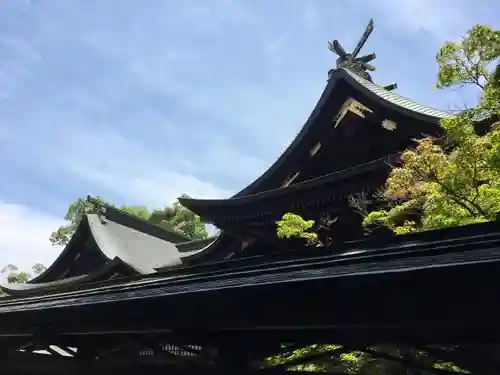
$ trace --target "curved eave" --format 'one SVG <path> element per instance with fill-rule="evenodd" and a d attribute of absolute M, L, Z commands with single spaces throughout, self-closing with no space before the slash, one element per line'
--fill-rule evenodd
<path fill-rule="evenodd" d="M 181 257 L 183 266 L 188 266 L 209 263 L 216 261 L 220 261 L 228 258 L 240 248 L 241 242 L 237 239 L 230 237 L 227 233 L 222 232 L 214 238 L 212 242 L 200 249 L 191 251 L 188 253 L 182 253 Z M 161 273 L 168 272 L 173 268 L 169 267 L 160 267 L 156 270 Z"/>
<path fill-rule="evenodd" d="M 87 221 L 89 222 L 90 230 L 99 250 L 103 256 L 111 260 L 117 258 L 130 267 L 136 272 L 140 274 L 154 273 L 156 267 L 163 266 L 175 266 L 182 263 L 179 252 L 173 243 L 113 221 L 103 220 L 97 215 L 87 215 Z"/>
<path fill-rule="evenodd" d="M 179 198 L 180 203 L 192 211 L 203 217 L 207 209 L 211 212 L 221 208 L 253 204 L 265 200 L 274 199 L 283 195 L 299 191 L 311 189 L 321 185 L 334 183 L 370 172 L 384 168 L 389 168 L 389 161 L 391 157 L 384 157 L 365 164 L 340 171 L 288 186 L 258 193 L 230 199 L 203 199 Z"/>
<path fill-rule="evenodd" d="M 363 95 L 384 107 L 425 122 L 437 125 L 442 119 L 452 117 L 453 115 L 412 101 L 382 87 L 366 80 L 359 76 L 345 69 L 340 69 L 332 72 L 327 84 L 310 116 L 295 138 L 288 147 L 268 169 L 259 177 L 242 190 L 233 196 L 232 199 L 256 193 L 260 190 L 262 185 L 283 166 L 290 157 L 298 150 L 306 135 L 315 131 L 313 130 L 322 124 L 317 120 L 321 110 L 333 94 L 340 83 L 346 83 L 354 89 L 358 91 Z"/>
<path fill-rule="evenodd" d="M 291 143 L 272 165 L 259 177 L 231 198 L 237 198 L 255 193 L 259 191 L 261 185 L 280 168 L 284 165 L 289 158 L 299 146 L 304 138 L 318 123 L 316 120 L 319 114 L 321 109 L 326 103 L 331 96 L 338 83 L 340 76 L 333 75 L 329 80 L 311 114 L 304 125 L 300 130 L 297 135 Z"/>
<path fill-rule="evenodd" d="M 95 243 L 93 250 L 99 252 L 103 265 L 117 258 L 136 273 L 140 274 L 155 273 L 155 267 L 166 266 L 174 266 L 182 263 L 181 256 L 174 243 L 169 241 L 171 233 L 160 228 L 152 228 L 150 223 L 145 224 L 114 209 L 109 209 L 104 217 L 94 214 L 86 215 L 79 224 L 69 242 L 54 262 L 42 273 L 30 281 L 28 285 L 39 284 L 46 284 L 59 281 L 63 272 L 74 262 L 76 254 L 82 249 L 82 245 L 92 236 Z M 181 234 L 174 239 L 186 239 Z"/>
<path fill-rule="evenodd" d="M 18 284 L 10 284 L 0 285 L 0 290 L 12 297 L 26 297 L 34 295 L 49 294 L 52 292 L 58 292 L 75 289 L 77 287 L 83 284 L 100 281 L 107 279 L 112 275 L 123 269 L 123 262 L 117 258 L 106 263 L 100 268 L 92 273 L 64 279 L 41 283 L 35 283 L 31 282 Z"/>
<path fill-rule="evenodd" d="M 190 238 L 173 230 L 166 229 L 135 216 L 129 214 L 119 209 L 109 206 L 104 206 L 104 216 L 109 220 L 138 231 L 163 240 L 166 241 L 177 244 L 178 243 L 190 241 Z"/>
<path fill-rule="evenodd" d="M 178 249 L 181 254 L 189 254 L 194 251 L 198 251 L 202 250 L 214 242 L 218 237 L 216 234 L 215 236 L 211 236 L 203 239 L 198 239 L 176 244 L 176 248 Z"/>
<path fill-rule="evenodd" d="M 241 246 L 241 242 L 225 233 L 222 232 L 209 244 L 202 249 L 194 251 L 189 254 L 184 254 L 182 257 L 182 263 L 185 265 L 200 264 L 224 259 L 231 255 L 235 251 L 235 247 L 239 248 Z M 163 268 L 164 271 L 168 270 L 167 268 Z"/>
<path fill-rule="evenodd" d="M 85 216 L 79 224 L 70 240 L 56 259 L 46 270 L 28 282 L 33 284 L 38 283 L 49 283 L 58 280 L 61 273 L 66 269 L 65 265 L 73 262 L 76 254 L 81 246 L 81 244 L 85 242 L 89 235 L 91 235 L 89 225 Z"/>

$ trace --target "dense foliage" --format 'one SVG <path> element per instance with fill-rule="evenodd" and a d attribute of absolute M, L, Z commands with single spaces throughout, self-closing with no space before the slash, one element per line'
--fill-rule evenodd
<path fill-rule="evenodd" d="M 415 148 L 407 150 L 401 156 L 400 164 L 392 170 L 380 196 L 385 201 L 387 208 L 369 213 L 364 221 L 365 225 L 371 227 L 379 225 L 387 226 L 399 234 L 422 230 L 433 229 L 493 220 L 500 211 L 500 123 L 493 123 L 486 134 L 482 134 L 477 130 L 479 121 L 490 118 L 494 121 L 500 114 L 500 32 L 485 26 L 477 26 L 471 29 L 460 42 L 446 42 L 437 55 L 437 61 L 439 65 L 438 88 L 468 85 L 472 85 L 480 89 L 481 99 L 475 107 L 466 109 L 457 115 L 442 121 L 446 136 L 439 140 L 428 138 L 417 140 Z"/>
<path fill-rule="evenodd" d="M 412 373 L 422 375 L 436 373 L 440 374 L 469 373 L 481 367 L 458 347 L 430 347 L 422 346 L 419 350 L 409 347 L 393 345 L 363 346 L 337 345 L 311 345 L 305 347 L 288 350 L 284 347 L 283 353 L 267 359 L 266 366 L 280 368 L 284 367 L 293 371 L 318 372 L 325 372 L 333 374 L 397 375 Z M 459 366 L 450 361 L 450 358 L 457 359 Z M 410 363 L 414 366 L 411 371 L 409 367 Z"/>
<path fill-rule="evenodd" d="M 315 233 L 310 231 L 313 227 L 316 221 L 312 220 L 304 220 L 301 216 L 291 213 L 286 213 L 281 220 L 277 221 L 277 234 L 278 238 L 302 238 L 308 240 L 314 240 L 319 236 Z"/>
<path fill-rule="evenodd" d="M 177 201 L 171 206 L 167 206 L 162 209 L 158 209 L 151 212 L 144 206 L 123 206 L 119 209 L 129 214 L 148 221 L 165 229 L 175 231 L 183 235 L 188 239 L 202 239 L 208 236 L 205 226 L 197 215 L 185 208 Z M 102 205 L 114 206 L 106 202 L 101 197 L 97 197 L 90 200 L 81 197 L 69 205 L 65 219 L 69 223 L 60 227 L 50 235 L 50 241 L 55 245 L 66 245 L 69 241 L 75 230 L 85 214 L 98 213 Z"/>
<path fill-rule="evenodd" d="M 190 239 L 203 239 L 208 237 L 205 225 L 201 221 L 200 217 L 181 205 L 179 201 L 175 201 L 172 206 L 167 206 L 163 209 L 159 210 L 154 210 L 149 216 L 148 221 L 166 229 L 171 229 L 185 236 Z M 187 198 L 187 195 L 182 195 L 183 198 Z"/>

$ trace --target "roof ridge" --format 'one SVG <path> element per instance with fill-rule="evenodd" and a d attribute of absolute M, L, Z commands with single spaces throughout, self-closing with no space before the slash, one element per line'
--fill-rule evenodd
<path fill-rule="evenodd" d="M 351 78 L 378 96 L 385 100 L 402 108 L 429 116 L 440 118 L 449 118 L 454 116 L 452 113 L 444 111 L 428 105 L 419 103 L 402 95 L 393 91 L 390 91 L 381 86 L 376 83 L 369 81 L 346 68 L 335 69 L 336 72 L 345 72 Z"/>
<path fill-rule="evenodd" d="M 107 219 L 114 222 L 161 239 L 174 243 L 186 242 L 191 240 L 190 238 L 179 232 L 161 227 L 137 216 L 133 215 L 118 208 L 103 202 L 101 202 L 90 196 L 87 196 L 87 200 L 103 208 L 101 215 Z"/>

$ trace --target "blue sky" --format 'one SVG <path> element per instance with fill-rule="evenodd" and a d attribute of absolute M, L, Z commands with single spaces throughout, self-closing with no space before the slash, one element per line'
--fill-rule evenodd
<path fill-rule="evenodd" d="M 349 0 L 279 0 L 147 0 L 1 0 L 0 5 L 0 161 L 2 181 L 0 185 L 0 264 L 15 263 L 25 267 L 35 262 L 50 263 L 59 251 L 48 243 L 48 233 L 60 224 L 68 204 L 78 197 L 89 194 L 100 195 L 117 204 L 142 204 L 158 208 L 185 192 L 196 197 L 228 197 L 254 179 L 272 163 L 293 138 L 309 115 L 324 87 L 328 71 L 334 64 L 335 56 L 327 50 L 327 41 L 336 38 L 351 50 L 371 16 L 375 21 L 375 29 L 363 52 L 377 52 L 375 81 L 382 84 L 398 81 L 399 93 L 420 102 L 444 109 L 456 108 L 473 99 L 475 94 L 433 89 L 436 74 L 435 53 L 444 40 L 459 38 L 472 24 L 481 23 L 499 27 L 500 4 L 495 0 Z"/>

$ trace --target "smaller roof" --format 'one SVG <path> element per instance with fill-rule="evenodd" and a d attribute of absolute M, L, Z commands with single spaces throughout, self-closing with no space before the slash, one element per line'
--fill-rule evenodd
<path fill-rule="evenodd" d="M 107 259 L 110 260 L 117 258 L 132 268 L 138 273 L 143 274 L 155 272 L 155 268 L 168 265 L 177 265 L 182 263 L 179 252 L 174 244 L 165 240 L 123 225 L 119 223 L 104 219 L 95 214 L 91 214 L 86 217 L 92 235 L 96 242 L 98 248 Z"/>
<path fill-rule="evenodd" d="M 47 270 L 29 282 L 22 284 L 0 285 L 0 290 L 11 295 L 22 295 L 35 294 L 69 288 L 76 285 L 108 279 L 113 276 L 138 275 L 156 273 L 158 269 L 163 269 L 183 264 L 182 258 L 187 258 L 199 252 L 213 240 L 203 241 L 187 241 L 185 236 L 163 229 L 145 221 L 122 212 L 116 208 L 105 207 L 102 214 L 88 214 L 82 219 L 70 241 L 63 250 L 59 256 Z M 99 255 L 100 261 L 94 264 L 94 269 L 84 274 L 74 274 L 64 277 L 66 271 L 80 259 L 80 251 L 96 251 Z M 83 246 L 90 238 L 95 245 L 89 248 Z"/>

